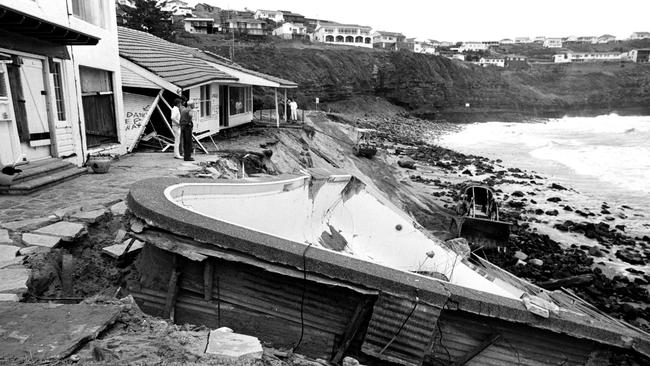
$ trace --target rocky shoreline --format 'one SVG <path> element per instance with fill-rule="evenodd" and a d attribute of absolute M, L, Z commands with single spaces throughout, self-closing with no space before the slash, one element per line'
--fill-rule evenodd
<path fill-rule="evenodd" d="M 507 252 L 490 249 L 481 249 L 474 252 L 500 267 L 541 287 L 551 290 L 562 287 L 568 289 L 611 316 L 623 319 L 646 330 L 650 329 L 649 287 L 650 279 L 647 263 L 650 263 L 650 236 L 632 236 L 625 232 L 625 218 L 635 214 L 631 206 L 611 207 L 606 202 L 599 207 L 580 207 L 571 203 L 580 192 L 550 181 L 537 173 L 506 166 L 501 161 L 473 155 L 467 155 L 428 143 L 442 134 L 458 131 L 459 125 L 444 123 L 434 123 L 405 115 L 377 116 L 360 115 L 355 117 L 332 116 L 337 120 L 362 128 L 377 129 L 378 144 L 403 170 L 407 183 L 436 197 L 443 209 L 438 213 L 451 216 L 457 190 L 462 182 L 468 180 L 484 181 L 494 187 L 501 205 L 502 219 L 513 224 Z"/>

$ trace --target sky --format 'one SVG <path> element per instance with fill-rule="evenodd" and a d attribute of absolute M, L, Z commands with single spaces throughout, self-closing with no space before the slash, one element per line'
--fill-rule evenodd
<path fill-rule="evenodd" d="M 650 31 L 650 0 L 591 0 L 428 0 L 370 1 L 348 0 L 200 0 L 188 0 L 190 6 L 202 2 L 223 8 L 241 10 L 245 9 L 287 10 L 299 13 L 308 17 L 370 26 L 377 30 L 402 32 L 408 37 L 417 37 L 433 39 L 440 41 L 484 41 L 525 36 L 567 37 L 571 35 L 580 36 L 599 36 L 608 33 L 622 39 L 628 38 L 632 32 Z"/>

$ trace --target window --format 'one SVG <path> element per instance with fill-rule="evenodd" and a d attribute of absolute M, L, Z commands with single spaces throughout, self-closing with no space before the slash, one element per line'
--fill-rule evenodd
<path fill-rule="evenodd" d="M 8 96 L 7 93 L 5 78 L 4 72 L 1 69 L 0 71 L 0 98 L 5 98 Z"/>
<path fill-rule="evenodd" d="M 52 73 L 54 84 L 55 99 L 57 111 L 57 117 L 59 121 L 65 121 L 66 119 L 65 101 L 64 101 L 62 84 L 61 69 L 61 64 L 57 62 L 52 62 Z"/>
<path fill-rule="evenodd" d="M 105 28 L 106 27 L 105 6 L 105 0 L 72 0 L 72 9 L 73 15 L 85 21 L 98 26 Z"/>
<path fill-rule="evenodd" d="M 87 146 L 94 147 L 109 143 L 118 143 L 117 124 L 113 94 L 112 82 L 113 74 L 108 71 L 80 66 L 79 68 L 85 129 Z"/>
<path fill-rule="evenodd" d="M 210 85 L 205 85 L 200 87 L 200 117 L 209 117 L 211 114 L 211 89 Z"/>
<path fill-rule="evenodd" d="M 252 111 L 252 87 L 230 87 L 230 102 L 229 100 L 230 108 L 230 115 L 234 115 L 239 114 L 250 112 Z"/>

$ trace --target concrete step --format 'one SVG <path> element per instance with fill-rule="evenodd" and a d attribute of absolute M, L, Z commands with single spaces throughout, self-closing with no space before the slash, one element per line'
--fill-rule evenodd
<path fill-rule="evenodd" d="M 20 173 L 16 174 L 11 183 L 13 185 L 30 180 L 49 175 L 55 172 L 73 167 L 74 165 L 61 159 L 52 158 L 23 165 L 16 168 L 23 170 Z"/>
<path fill-rule="evenodd" d="M 50 174 L 49 172 L 44 175 L 37 178 L 19 182 L 8 186 L 0 186 L 0 194 L 19 195 L 28 194 L 36 191 L 65 181 L 86 173 L 86 169 L 82 168 L 78 168 L 70 163 L 70 166 L 66 168 L 60 169 Z"/>

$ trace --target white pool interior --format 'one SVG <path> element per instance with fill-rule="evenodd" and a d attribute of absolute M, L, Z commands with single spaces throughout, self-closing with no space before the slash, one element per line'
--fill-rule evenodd
<path fill-rule="evenodd" d="M 344 255 L 407 272 L 431 272 L 443 274 L 452 283 L 465 287 L 511 298 L 519 298 L 521 291 L 501 281 L 490 281 L 461 262 L 462 258 L 437 240 L 429 237 L 407 215 L 396 208 L 385 199 L 371 194 L 362 183 L 348 175 L 338 175 L 323 179 L 313 179 L 309 176 L 293 177 L 282 180 L 241 182 L 182 183 L 168 187 L 165 191 L 166 198 L 183 209 L 220 221 L 306 245 L 310 245 Z M 434 280 L 427 276 L 422 276 L 422 280 Z"/>

